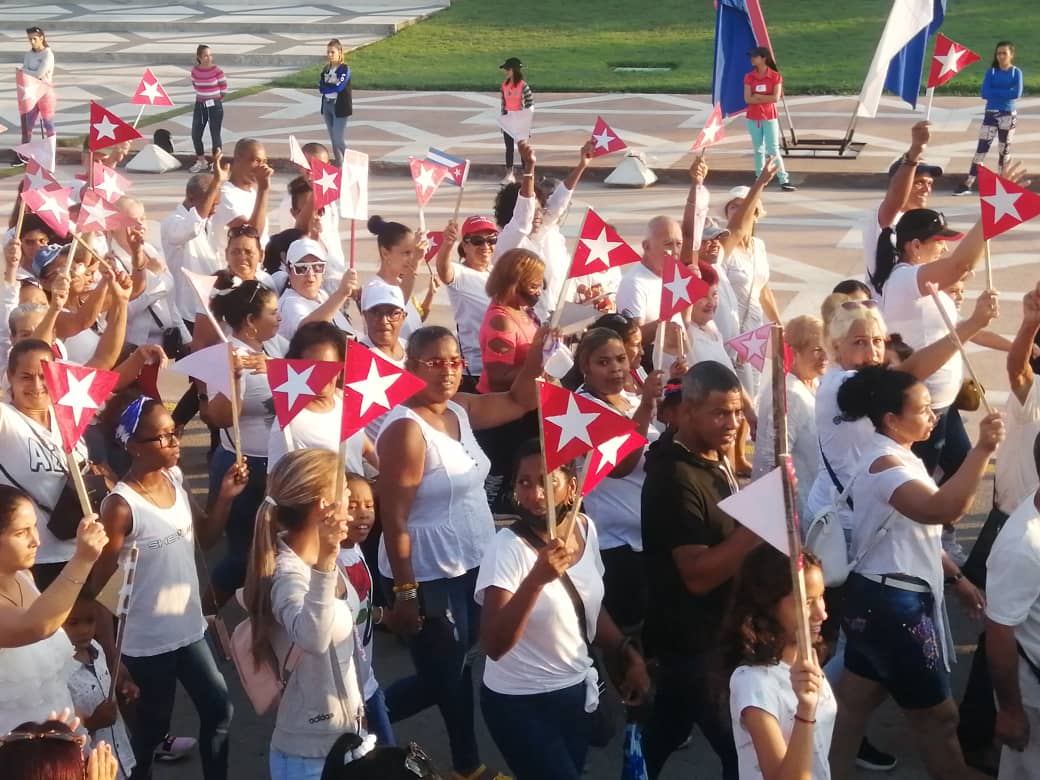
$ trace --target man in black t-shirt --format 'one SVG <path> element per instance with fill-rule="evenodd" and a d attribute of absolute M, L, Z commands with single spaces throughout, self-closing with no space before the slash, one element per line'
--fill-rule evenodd
<path fill-rule="evenodd" d="M 684 377 L 675 435 L 662 437 L 647 454 L 642 494 L 641 521 L 649 600 L 643 636 L 647 657 L 657 659 L 658 669 L 655 703 L 644 733 L 643 748 L 650 779 L 658 777 L 669 755 L 685 741 L 696 723 L 722 762 L 724 779 L 737 779 L 737 758 L 727 714 L 720 708 L 719 686 L 727 683 L 716 678 L 714 649 L 729 596 L 730 583 L 744 558 L 761 540 L 718 508 L 718 503 L 738 488 L 722 452 L 734 443 L 742 417 L 741 385 L 732 370 L 716 362 L 707 361 L 696 364 Z"/>

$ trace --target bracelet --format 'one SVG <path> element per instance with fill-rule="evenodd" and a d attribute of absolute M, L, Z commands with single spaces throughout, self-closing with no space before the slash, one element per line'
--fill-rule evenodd
<path fill-rule="evenodd" d="M 810 725 L 816 724 L 816 719 L 808 719 L 800 717 L 797 713 L 794 715 L 794 719 L 799 722 Z"/>
<path fill-rule="evenodd" d="M 418 583 L 412 582 L 410 583 L 405 583 L 398 585 L 394 585 L 392 589 L 393 593 L 397 594 L 408 590 L 416 590 L 418 587 Z"/>
<path fill-rule="evenodd" d="M 395 599 L 401 601 L 409 601 L 417 599 L 417 588 L 411 588 L 403 590 L 397 592 L 395 588 Z"/>
<path fill-rule="evenodd" d="M 958 572 L 956 575 L 949 576 L 944 579 L 944 584 L 948 586 L 956 585 L 966 577 L 962 572 Z"/>
<path fill-rule="evenodd" d="M 524 172 L 523 174 L 522 172 L 522 178 L 526 178 L 529 177 L 533 178 L 535 174 L 533 172 L 529 173 L 528 172 Z"/>
<path fill-rule="evenodd" d="M 63 570 L 60 575 L 60 576 L 74 584 L 78 586 L 82 586 L 86 583 L 86 579 L 77 579 L 66 573 Z"/>
<path fill-rule="evenodd" d="M 911 160 L 908 154 L 904 154 L 901 163 L 904 165 L 913 166 L 917 167 L 920 163 L 920 159 L 916 160 Z"/>

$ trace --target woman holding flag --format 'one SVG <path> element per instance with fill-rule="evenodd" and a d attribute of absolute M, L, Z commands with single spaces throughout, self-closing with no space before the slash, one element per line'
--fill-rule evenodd
<path fill-rule="evenodd" d="M 395 682 L 386 689 L 387 707 L 395 720 L 407 718 L 435 704 L 440 708 L 448 732 L 454 770 L 464 778 L 488 780 L 496 775 L 481 764 L 475 735 L 472 672 L 466 657 L 479 636 L 479 615 L 473 594 L 483 553 L 494 538 L 495 526 L 483 486 L 491 465 L 473 435 L 474 429 L 497 427 L 514 420 L 536 407 L 546 329 L 539 330 L 508 391 L 473 395 L 458 392 L 465 366 L 456 336 L 444 327 L 428 326 L 415 331 L 408 340 L 406 368 L 428 385 L 388 413 L 376 443 L 382 469 L 376 486 L 383 529 L 378 565 L 387 589 L 393 591 L 395 620 L 404 629 L 417 675 Z"/>

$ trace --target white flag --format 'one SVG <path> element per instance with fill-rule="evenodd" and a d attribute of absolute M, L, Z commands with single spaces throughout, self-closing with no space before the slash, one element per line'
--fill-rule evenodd
<path fill-rule="evenodd" d="M 718 507 L 785 555 L 790 555 L 789 551 L 783 486 L 781 468 L 774 469 L 737 492 L 719 502 Z"/>
<path fill-rule="evenodd" d="M 365 221 L 368 219 L 368 187 L 369 159 L 367 154 L 352 150 L 346 150 L 342 166 L 342 171 L 340 201 L 340 210 L 341 218 Z"/>
<path fill-rule="evenodd" d="M 223 393 L 227 398 L 231 398 L 231 371 L 229 349 L 229 345 L 225 343 L 220 343 L 192 353 L 168 366 L 169 370 L 191 377 L 206 384 L 208 394 L 212 396 L 217 393 Z"/>
<path fill-rule="evenodd" d="M 510 111 L 505 114 L 499 114 L 498 119 L 498 124 L 501 129 L 512 137 L 516 141 L 526 140 L 530 137 L 533 121 L 534 108 L 526 108 L 518 111 Z"/>
<path fill-rule="evenodd" d="M 859 99 L 856 116 L 872 118 L 876 115 L 889 66 L 893 57 L 919 33 L 931 23 L 933 16 L 933 0 L 895 0 L 868 71 Z"/>

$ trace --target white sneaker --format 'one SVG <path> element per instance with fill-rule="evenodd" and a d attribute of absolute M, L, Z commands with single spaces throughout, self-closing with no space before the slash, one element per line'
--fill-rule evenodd
<path fill-rule="evenodd" d="M 204 160 L 197 160 L 189 169 L 189 173 L 194 174 L 204 172 L 209 170 L 209 163 Z"/>
<path fill-rule="evenodd" d="M 516 179 L 513 171 L 510 169 L 502 179 L 501 178 L 500 184 L 504 186 L 510 184 L 515 183 Z"/>

